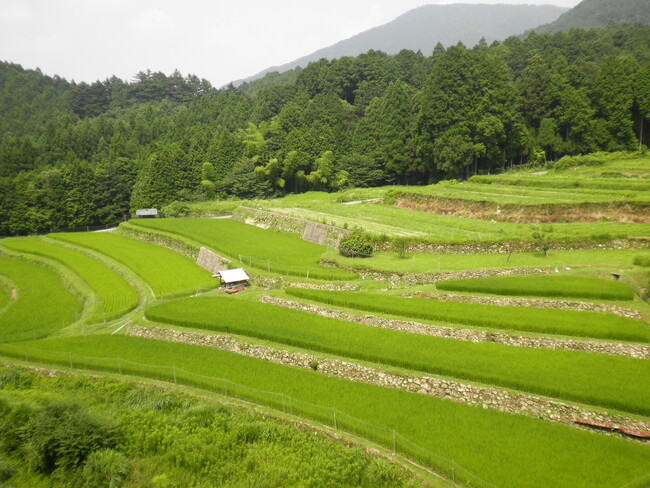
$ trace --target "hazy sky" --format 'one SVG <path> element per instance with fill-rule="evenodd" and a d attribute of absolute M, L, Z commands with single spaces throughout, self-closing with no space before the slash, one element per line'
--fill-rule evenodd
<path fill-rule="evenodd" d="M 130 81 L 137 72 L 149 69 L 169 74 L 176 68 L 184 75 L 191 73 L 208 80 L 217 87 L 254 74 L 268 67 L 285 63 L 368 29 L 388 22 L 414 7 L 429 4 L 460 3 L 452 1 L 402 0 L 174 0 L 0 0 L 0 60 L 21 64 L 25 68 L 39 68 L 46 74 L 82 81 L 102 80 L 114 75 Z M 569 7 L 575 6 L 581 0 L 468 0 L 464 3 L 551 4 Z"/>

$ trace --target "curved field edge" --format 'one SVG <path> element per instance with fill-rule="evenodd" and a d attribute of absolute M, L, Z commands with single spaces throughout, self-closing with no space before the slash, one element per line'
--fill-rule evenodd
<path fill-rule="evenodd" d="M 455 324 L 489 328 L 578 337 L 648 343 L 650 339 L 650 328 L 638 320 L 614 315 L 585 311 L 580 311 L 448 302 L 431 299 L 397 297 L 360 292 L 343 292 L 286 288 L 286 293 L 290 296 L 336 306 L 403 317 L 445 322 L 449 324 Z"/>
<path fill-rule="evenodd" d="M 118 379 L 72 374 L 54 370 L 35 372 L 8 364 L 0 365 L 0 424 L 0 457 L 11 466 L 4 464 L 3 479 L 7 486 L 41 486 L 65 479 L 67 486 L 109 486 L 88 481 L 89 476 L 96 482 L 99 472 L 109 478 L 114 475 L 112 487 L 160 486 L 162 480 L 173 486 L 240 486 L 243 480 L 249 486 L 259 486 L 262 480 L 271 480 L 272 486 L 298 485 L 323 486 L 329 483 L 344 486 L 379 486 L 390 488 L 414 486 L 419 481 L 413 473 L 363 449 L 358 440 L 337 439 L 315 426 L 295 425 L 295 420 L 260 412 L 261 408 L 246 408 L 217 401 L 204 389 L 200 395 L 187 388 L 163 388 Z M 29 449 L 43 440 L 38 434 L 45 434 L 49 440 L 88 447 L 84 452 L 61 450 L 49 451 L 60 464 L 74 456 L 80 465 L 63 467 L 49 475 L 33 471 L 34 451 Z M 38 431 L 33 429 L 35 419 L 50 421 L 62 404 L 71 415 L 63 420 L 70 429 Z M 104 448 L 123 463 L 96 466 L 97 457 L 103 460 Z M 113 435 L 88 437 L 108 424 Z M 441 481 L 432 484 L 438 488 L 452 486 Z M 389 474 L 382 481 L 378 473 Z M 82 425 L 89 429 L 74 428 Z"/>
<path fill-rule="evenodd" d="M 17 258 L 12 258 L 0 255 L 0 273 L 10 279 L 17 287 L 18 298 L 0 317 L 0 341 L 17 341 L 44 337 L 57 331 L 75 322 L 82 311 L 82 306 L 79 300 L 64 284 L 55 271 L 35 263 Z"/>
<path fill-rule="evenodd" d="M 506 276 L 436 281 L 436 288 L 440 290 L 483 293 L 499 295 L 528 296 L 579 298 L 609 300 L 633 300 L 634 292 L 626 285 L 620 282 L 596 278 L 562 275 L 545 275 L 541 276 Z"/>
<path fill-rule="evenodd" d="M 214 297 L 196 297 L 162 303 L 146 310 L 146 319 L 170 324 L 248 336 L 297 347 L 424 372 L 475 381 L 646 415 L 650 415 L 650 393 L 640 379 L 650 377 L 650 362 L 628 358 L 568 351 L 520 348 L 491 343 L 473 343 L 371 327 L 318 316 L 261 303 Z"/>
<path fill-rule="evenodd" d="M 50 234 L 48 237 L 82 247 L 104 255 L 114 260 L 128 268 L 144 281 L 158 298 L 167 298 L 186 295 L 216 287 L 217 283 L 209 272 L 203 269 L 187 258 L 168 249 L 145 242 L 110 233 L 71 233 L 69 234 Z"/>
<path fill-rule="evenodd" d="M 648 475 L 647 466 L 650 459 L 650 450 L 647 446 L 551 423 L 489 410 L 484 410 L 426 396 L 351 382 L 337 378 L 320 376 L 312 372 L 200 347 L 118 336 L 51 339 L 37 343 L 0 345 L 1 354 L 49 363 L 131 374 L 177 382 L 223 392 L 229 395 L 281 409 L 283 405 L 295 413 L 330 424 L 333 412 L 337 411 L 337 426 L 391 447 L 396 432 L 397 450 L 449 477 L 454 465 L 456 481 L 472 486 L 481 486 L 474 476 L 500 487 L 579 487 L 643 486 L 633 481 Z"/>
<path fill-rule="evenodd" d="M 141 228 L 152 231 L 174 234 L 205 246 L 232 260 L 233 264 L 241 263 L 271 273 L 327 280 L 349 280 L 357 278 L 357 274 L 342 270 L 321 267 L 319 261 L 326 248 L 303 240 L 298 236 L 280 231 L 264 230 L 254 226 L 228 219 L 162 219 L 142 221 L 133 220 L 129 222 L 129 228 Z"/>
<path fill-rule="evenodd" d="M 98 296 L 101 303 L 92 316 L 86 320 L 91 323 L 116 318 L 134 309 L 138 303 L 138 296 L 136 292 L 122 276 L 99 261 L 79 251 L 31 237 L 24 238 L 8 238 L 2 240 L 2 245 L 14 251 L 35 255 L 55 260 L 68 268 L 79 276 Z"/>

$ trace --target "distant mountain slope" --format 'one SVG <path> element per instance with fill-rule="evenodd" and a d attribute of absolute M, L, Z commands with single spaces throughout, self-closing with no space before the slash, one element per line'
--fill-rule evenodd
<path fill-rule="evenodd" d="M 580 4 L 562 15 L 554 22 L 532 29 L 538 33 L 552 33 L 570 30 L 572 28 L 588 28 L 603 27 L 612 23 L 627 23 L 650 24 L 650 0 L 583 0 Z"/>
<path fill-rule="evenodd" d="M 356 56 L 372 49 L 379 50 L 389 54 L 395 54 L 403 49 L 420 50 L 426 55 L 430 54 L 435 46 L 439 42 L 446 46 L 453 45 L 460 41 L 469 46 L 475 45 L 483 37 L 489 42 L 503 39 L 557 19 L 567 8 L 548 5 L 539 6 L 527 5 L 504 5 L 453 4 L 449 5 L 426 5 L 409 11 L 391 22 L 371 29 L 283 65 L 268 68 L 257 74 L 234 84 L 261 78 L 267 73 L 276 71 L 281 73 L 299 66 L 304 67 L 311 62 L 323 58 L 334 59 L 346 56 Z"/>

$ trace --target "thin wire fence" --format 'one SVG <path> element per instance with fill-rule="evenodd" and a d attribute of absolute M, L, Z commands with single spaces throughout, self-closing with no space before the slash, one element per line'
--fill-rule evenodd
<path fill-rule="evenodd" d="M 66 366 L 72 369 L 101 371 L 152 378 L 207 390 L 229 397 L 263 405 L 288 414 L 301 416 L 338 430 L 344 431 L 370 440 L 392 451 L 430 468 L 443 477 L 471 488 L 497 488 L 496 486 L 482 479 L 454 461 L 438 455 L 404 437 L 397 430 L 375 425 L 349 415 L 334 408 L 306 402 L 280 393 L 261 390 L 240 384 L 224 378 L 203 375 L 191 372 L 172 366 L 147 364 L 120 358 L 109 358 L 80 355 L 72 352 L 46 351 L 40 349 L 23 347 L 21 351 L 4 351 L 3 354 L 28 361 L 41 361 Z"/>

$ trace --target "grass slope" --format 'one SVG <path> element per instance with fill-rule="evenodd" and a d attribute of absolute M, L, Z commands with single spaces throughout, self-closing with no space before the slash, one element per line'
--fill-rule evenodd
<path fill-rule="evenodd" d="M 49 243 L 33 237 L 25 238 L 6 238 L 1 243 L 8 248 L 17 251 L 42 256 L 56 260 L 75 272 L 81 279 L 85 281 L 98 296 L 101 302 L 93 315 L 87 319 L 91 322 L 112 319 L 124 314 L 137 306 L 138 296 L 136 292 L 123 277 L 97 260 L 81 252 L 61 246 Z"/>
<path fill-rule="evenodd" d="M 130 269 L 148 284 L 156 297 L 177 296 L 192 293 L 199 289 L 206 289 L 213 288 L 218 285 L 209 272 L 203 269 L 184 256 L 162 247 L 110 233 L 64 233 L 60 234 L 51 234 L 50 237 L 72 244 L 84 247 L 108 256 Z"/>
<path fill-rule="evenodd" d="M 81 304 L 75 295 L 68 290 L 54 271 L 32 262 L 0 256 L 0 274 L 12 280 L 17 286 L 18 299 L 0 316 L 0 341 L 13 341 L 44 337 L 74 322 L 82 309 Z"/>
<path fill-rule="evenodd" d="M 27 350 L 31 359 L 67 365 L 72 359 L 77 365 L 126 373 L 172 380 L 191 383 L 223 391 L 225 385 L 229 394 L 281 408 L 284 397 L 286 407 L 295 412 L 329 422 L 336 408 L 338 425 L 391 445 L 393 429 L 397 429 L 396 448 L 451 477 L 451 463 L 436 458 L 406 443 L 403 436 L 436 456 L 454 460 L 456 481 L 469 486 L 482 486 L 460 468 L 468 470 L 487 482 L 499 487 L 536 488 L 558 487 L 587 488 L 622 486 L 641 487 L 647 479 L 650 448 L 636 443 L 537 420 L 468 406 L 427 396 L 361 384 L 212 349 L 119 336 L 96 336 L 41 341 L 34 344 L 0 345 L 0 352 L 22 358 Z M 225 378 L 241 386 L 207 378 Z M 192 377 L 181 371 L 192 372 Z"/>
<path fill-rule="evenodd" d="M 641 381 L 631 381 L 630 378 L 650 378 L 650 362 L 626 358 L 569 351 L 519 348 L 489 343 L 472 343 L 364 326 L 254 302 L 215 297 L 196 297 L 166 302 L 148 309 L 145 316 L 150 320 L 185 326 L 245 335 L 309 349 L 426 372 L 485 382 L 542 394 L 644 414 L 650 414 L 650 392 Z"/>

